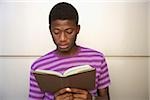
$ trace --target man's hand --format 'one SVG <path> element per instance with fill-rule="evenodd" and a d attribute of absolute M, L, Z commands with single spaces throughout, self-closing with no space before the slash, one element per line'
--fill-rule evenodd
<path fill-rule="evenodd" d="M 71 92 L 71 89 L 69 88 L 66 88 L 62 89 L 57 92 L 56 92 L 54 96 L 55 96 L 55 100 L 73 100 L 73 96 Z"/>
<path fill-rule="evenodd" d="M 92 96 L 91 95 L 88 91 L 80 89 L 72 88 L 66 88 L 62 89 L 55 93 L 55 100 L 92 100 Z"/>
<path fill-rule="evenodd" d="M 92 96 L 91 95 L 88 91 L 80 89 L 72 88 L 71 87 L 71 91 L 73 94 L 73 100 L 92 100 Z"/>

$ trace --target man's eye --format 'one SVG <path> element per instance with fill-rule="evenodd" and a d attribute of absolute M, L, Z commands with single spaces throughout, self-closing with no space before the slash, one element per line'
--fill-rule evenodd
<path fill-rule="evenodd" d="M 58 35 L 59 33 L 59 31 L 58 30 L 54 30 L 53 33 L 53 34 Z"/>
<path fill-rule="evenodd" d="M 73 30 L 72 29 L 68 29 L 67 28 L 66 33 L 71 34 L 73 33 Z"/>
<path fill-rule="evenodd" d="M 60 33 L 58 32 L 54 32 L 55 35 L 58 35 Z"/>

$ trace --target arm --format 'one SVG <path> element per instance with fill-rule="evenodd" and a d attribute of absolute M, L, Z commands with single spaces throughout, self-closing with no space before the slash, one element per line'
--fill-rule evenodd
<path fill-rule="evenodd" d="M 98 97 L 96 97 L 96 100 L 100 100 L 98 99 L 103 100 L 110 100 L 108 87 L 103 89 L 98 89 Z"/>
<path fill-rule="evenodd" d="M 99 100 L 103 99 L 101 100 L 110 100 L 109 94 L 109 90 L 110 80 L 108 68 L 107 63 L 103 54 L 103 61 L 102 59 L 100 69 L 99 76 L 101 77 L 98 77 L 98 92 L 97 90 L 98 94 L 98 97 L 102 99 Z M 97 98 L 96 100 L 98 100 Z"/>
<path fill-rule="evenodd" d="M 103 89 L 98 89 L 98 95 L 102 97 L 107 95 L 108 96 L 109 96 L 108 89 L 109 88 L 105 88 Z"/>
<path fill-rule="evenodd" d="M 30 73 L 30 82 L 29 87 L 30 85 L 29 90 L 29 99 L 27 100 L 43 100 L 44 95 L 43 91 L 42 93 L 35 78 L 33 74 L 32 73 L 31 71 Z"/>

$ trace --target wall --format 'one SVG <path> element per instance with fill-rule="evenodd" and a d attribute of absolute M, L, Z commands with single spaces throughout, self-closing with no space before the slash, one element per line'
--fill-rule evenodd
<path fill-rule="evenodd" d="M 70 2 L 78 9 L 80 16 L 81 31 L 78 37 L 77 43 L 103 52 L 106 56 L 107 61 L 109 66 L 109 70 L 112 83 L 110 87 L 110 92 L 111 100 L 148 100 L 148 96 L 150 96 L 150 91 L 148 94 L 148 57 L 150 51 L 148 51 L 148 40 L 150 44 L 150 40 L 148 38 L 148 23 L 148 8 L 150 5 L 147 0 L 126 0 L 118 1 L 120 0 L 90 1 L 85 0 L 78 1 L 74 0 Z M 28 96 L 28 88 L 29 72 L 32 62 L 40 56 L 55 48 L 48 30 L 48 17 L 49 11 L 54 4 L 59 1 L 53 0 L 37 0 L 32 0 L 28 1 L 20 0 L 1 0 L 0 3 L 0 55 L 0 100 L 26 100 Z M 149 81 L 150 84 L 150 78 Z"/>
<path fill-rule="evenodd" d="M 150 54 L 150 2 L 149 0 L 148 7 L 148 19 L 149 17 L 148 22 L 148 35 L 149 45 L 148 43 L 149 49 L 149 56 Z M 150 98 L 150 72 L 149 74 L 149 78 L 148 76 L 149 82 L 149 100 Z M 150 56 L 149 58 L 149 73 L 150 71 Z"/>

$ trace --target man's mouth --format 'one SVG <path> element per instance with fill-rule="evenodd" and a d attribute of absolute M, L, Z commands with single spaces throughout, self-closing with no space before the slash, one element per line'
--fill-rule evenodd
<path fill-rule="evenodd" d="M 59 45 L 59 47 L 63 49 L 68 47 L 68 45 Z"/>

